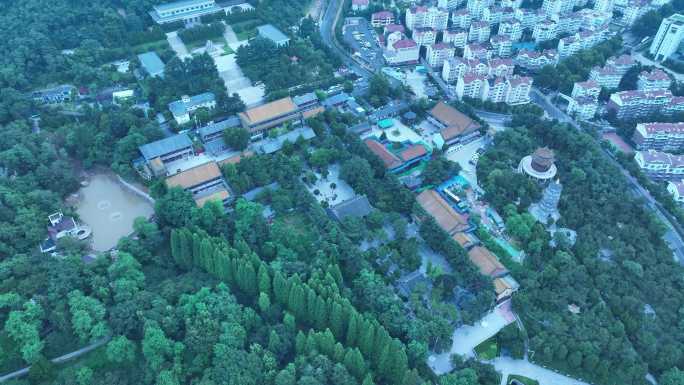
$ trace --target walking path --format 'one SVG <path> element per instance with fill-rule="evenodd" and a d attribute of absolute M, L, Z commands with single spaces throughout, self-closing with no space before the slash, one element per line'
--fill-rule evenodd
<path fill-rule="evenodd" d="M 111 336 L 107 336 L 88 345 L 78 350 L 69 353 L 51 360 L 53 363 L 58 364 L 65 362 L 78 357 L 102 346 L 111 340 Z M 0 376 L 0 383 L 26 375 L 29 371 L 30 367 L 31 366 L 24 368 L 8 374 Z"/>
<path fill-rule="evenodd" d="M 134 193 L 140 196 L 145 199 L 152 204 L 156 203 L 155 202 L 155 201 L 151 196 L 132 184 L 124 180 L 121 176 L 117 175 L 117 177 L 120 183 Z"/>
<path fill-rule="evenodd" d="M 567 376 L 545 368 L 525 360 L 518 360 L 507 357 L 498 357 L 495 359 L 487 362 L 493 365 L 502 375 L 501 385 L 506 385 L 505 381 L 510 374 L 520 375 L 537 380 L 540 385 L 590 385 L 590 384 Z"/>
<path fill-rule="evenodd" d="M 180 59 L 183 59 L 191 56 L 188 51 L 185 45 L 178 35 L 177 30 L 166 34 L 168 43 Z"/>

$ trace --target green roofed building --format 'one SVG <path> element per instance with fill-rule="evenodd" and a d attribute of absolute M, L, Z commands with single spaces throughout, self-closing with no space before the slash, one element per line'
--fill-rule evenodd
<path fill-rule="evenodd" d="M 157 5 L 149 13 L 153 20 L 158 24 L 163 24 L 181 21 L 187 23 L 195 23 L 200 22 L 201 15 L 203 16 L 223 11 L 223 8 L 216 4 L 215 0 L 181 0 L 173 2 Z"/>
<path fill-rule="evenodd" d="M 385 119 L 381 120 L 377 123 L 379 128 L 384 129 L 388 129 L 392 127 L 393 127 L 394 123 L 393 119 Z"/>

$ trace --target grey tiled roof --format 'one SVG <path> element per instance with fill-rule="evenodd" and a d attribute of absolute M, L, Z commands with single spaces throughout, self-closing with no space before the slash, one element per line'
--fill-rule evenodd
<path fill-rule="evenodd" d="M 213 123 L 203 127 L 199 128 L 199 133 L 202 139 L 208 136 L 225 130 L 231 128 L 237 127 L 241 125 L 239 118 L 235 114 L 227 119 L 222 121 Z"/>
<path fill-rule="evenodd" d="M 187 134 L 179 134 L 140 146 L 139 149 L 144 158 L 148 161 L 157 157 L 183 149 L 192 146 L 192 142 Z"/>
<path fill-rule="evenodd" d="M 359 195 L 347 201 L 338 204 L 329 208 L 328 211 L 333 218 L 340 221 L 347 217 L 363 217 L 371 213 L 373 209 L 365 195 Z"/>

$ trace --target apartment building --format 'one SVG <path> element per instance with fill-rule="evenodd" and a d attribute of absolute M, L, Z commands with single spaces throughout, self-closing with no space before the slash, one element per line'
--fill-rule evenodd
<path fill-rule="evenodd" d="M 510 86 L 509 82 L 505 78 L 501 77 L 494 78 L 490 78 L 489 82 L 488 92 L 487 99 L 495 103 L 504 103 Z"/>
<path fill-rule="evenodd" d="M 575 1 L 563 0 L 544 0 L 542 4 L 541 10 L 547 15 L 562 14 L 562 15 L 570 13 L 575 5 Z"/>
<path fill-rule="evenodd" d="M 454 28 L 443 31 L 443 35 L 442 40 L 444 43 L 448 43 L 460 48 L 464 48 L 467 43 L 468 35 L 468 31 L 458 28 Z"/>
<path fill-rule="evenodd" d="M 427 27 L 420 27 L 413 30 L 412 37 L 415 42 L 420 46 L 428 46 L 432 45 L 436 43 L 437 36 L 437 32 L 435 29 Z"/>
<path fill-rule="evenodd" d="M 466 59 L 473 59 L 488 60 L 491 56 L 491 52 L 481 45 L 477 43 L 471 43 L 465 45 L 463 56 Z"/>
<path fill-rule="evenodd" d="M 406 26 L 409 30 L 413 30 L 417 28 L 424 28 L 429 27 L 438 30 L 444 30 L 448 27 L 449 13 L 446 9 L 436 7 L 414 6 L 407 9 L 405 15 Z"/>
<path fill-rule="evenodd" d="M 645 117 L 658 112 L 666 112 L 665 108 L 669 106 L 673 101 L 673 94 L 668 90 L 640 91 L 636 91 L 624 91 L 615 93 L 610 96 L 608 105 L 608 109 L 615 112 L 618 119 L 632 119 Z"/>
<path fill-rule="evenodd" d="M 643 151 L 636 151 L 635 156 L 635 161 L 644 173 L 649 177 L 656 180 L 681 180 L 684 176 L 684 156 L 667 153 L 654 150 L 647 150 Z"/>
<path fill-rule="evenodd" d="M 465 75 L 457 80 L 456 89 L 456 93 L 459 99 L 466 97 L 474 99 L 486 100 L 489 90 L 489 83 L 486 76 L 470 72 L 465 74 Z"/>
<path fill-rule="evenodd" d="M 655 150 L 668 152 L 672 151 L 679 152 L 684 150 L 684 123 L 680 122 L 676 123 L 638 123 L 632 138 L 638 150 Z"/>
<path fill-rule="evenodd" d="M 521 49 L 518 53 L 514 60 L 516 64 L 522 67 L 533 70 L 537 70 L 546 65 L 556 65 L 559 60 L 558 52 L 553 49 L 545 50 L 541 52 L 533 50 Z"/>
<path fill-rule="evenodd" d="M 572 116 L 576 119 L 581 120 L 588 120 L 592 119 L 595 115 L 598 109 L 598 100 L 594 97 L 584 95 L 586 96 L 578 96 L 571 98 L 568 105 L 567 110 L 568 115 Z"/>
<path fill-rule="evenodd" d="M 471 24 L 469 31 L 468 37 L 468 41 L 471 42 L 483 43 L 488 41 L 490 37 L 491 29 L 489 23 L 485 21 L 476 21 Z"/>
<path fill-rule="evenodd" d="M 668 74 L 659 69 L 655 69 L 650 72 L 646 71 L 643 71 L 639 74 L 637 84 L 637 89 L 647 91 L 662 89 L 668 89 L 671 85 L 672 82 Z"/>
<path fill-rule="evenodd" d="M 452 26 L 457 28 L 464 29 L 469 29 L 470 25 L 472 22 L 473 17 L 468 9 L 461 9 L 452 13 Z"/>
<path fill-rule="evenodd" d="M 437 43 L 429 46 L 428 47 L 426 55 L 428 64 L 433 68 L 441 68 L 445 61 L 450 58 L 454 57 L 455 53 L 455 48 L 451 44 L 445 43 Z"/>
<path fill-rule="evenodd" d="M 533 32 L 532 36 L 536 43 L 538 43 L 554 39 L 558 35 L 557 28 L 557 23 L 551 19 L 547 18 L 534 25 Z"/>
<path fill-rule="evenodd" d="M 678 48 L 684 37 L 684 15 L 680 14 L 674 14 L 674 15 L 664 18 L 654 38 L 649 50 L 650 54 L 654 56 L 655 60 L 660 62 L 664 61 L 672 55 Z"/>
<path fill-rule="evenodd" d="M 593 67 L 588 78 L 598 83 L 601 87 L 609 89 L 614 89 L 618 87 L 623 75 L 614 65 L 607 65 L 603 67 Z"/>
<path fill-rule="evenodd" d="M 379 11 L 371 15 L 371 25 L 376 28 L 386 26 L 391 24 L 395 24 L 395 17 L 393 13 L 389 11 Z"/>
<path fill-rule="evenodd" d="M 383 55 L 387 63 L 392 66 L 414 64 L 418 63 L 419 59 L 420 47 L 416 42 L 410 39 L 404 39 L 394 43 L 391 48 L 386 49 Z"/>
<path fill-rule="evenodd" d="M 509 17 L 502 20 L 499 25 L 498 35 L 507 37 L 513 42 L 517 42 L 522 38 L 523 30 L 523 26 L 521 22 L 515 18 Z"/>
<path fill-rule="evenodd" d="M 530 96 L 529 96 L 532 86 L 533 80 L 531 77 L 521 76 L 516 75 L 508 79 L 509 85 L 509 89 L 506 98 L 506 103 L 510 105 L 515 105 L 526 104 L 530 102 Z"/>
<path fill-rule="evenodd" d="M 616 57 L 612 57 L 607 60 L 606 64 L 614 67 L 616 71 L 622 75 L 626 74 L 632 67 L 636 65 L 636 61 L 631 55 L 626 54 Z"/>
<path fill-rule="evenodd" d="M 451 57 L 443 62 L 442 74 L 442 78 L 445 82 L 450 83 L 456 81 L 458 78 L 463 77 L 468 70 L 467 61 L 460 57 Z"/>
<path fill-rule="evenodd" d="M 501 57 L 507 57 L 511 56 L 512 52 L 512 47 L 513 43 L 511 39 L 507 36 L 502 35 L 498 34 L 490 38 L 490 44 L 492 47 L 493 55 Z"/>
<path fill-rule="evenodd" d="M 571 95 L 572 98 L 584 96 L 589 96 L 593 98 L 598 98 L 601 90 L 601 86 L 594 80 L 586 80 L 588 81 L 574 83 L 573 89 Z"/>
<path fill-rule="evenodd" d="M 483 14 L 484 9 L 488 6 L 486 0 L 467 0 L 467 9 L 470 13 L 473 19 L 476 20 L 481 19 Z"/>
<path fill-rule="evenodd" d="M 515 65 L 512 59 L 506 58 L 494 58 L 489 61 L 489 76 L 494 77 L 509 77 L 513 76 Z"/>

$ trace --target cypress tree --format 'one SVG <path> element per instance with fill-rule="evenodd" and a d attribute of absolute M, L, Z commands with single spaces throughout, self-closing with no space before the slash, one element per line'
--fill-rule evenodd
<path fill-rule="evenodd" d="M 315 303 L 315 307 L 314 318 L 313 322 L 318 330 L 325 328 L 328 324 L 328 306 L 326 301 L 320 296 L 316 296 Z"/>
<path fill-rule="evenodd" d="M 357 342 L 359 330 L 359 322 L 358 313 L 354 312 L 350 316 L 347 324 L 346 337 L 346 345 L 351 347 L 352 346 L 357 346 Z"/>
<path fill-rule="evenodd" d="M 338 363 L 343 363 L 345 355 L 345 350 L 341 343 L 337 342 L 334 347 L 333 356 L 333 360 Z"/>
<path fill-rule="evenodd" d="M 270 296 L 271 294 L 271 278 L 267 267 L 265 263 L 260 263 L 258 271 L 258 284 L 259 292 L 264 293 Z"/>
<path fill-rule="evenodd" d="M 202 237 L 198 234 L 196 233 L 192 235 L 192 266 L 196 266 L 199 267 L 200 265 L 201 251 L 201 247 Z"/>
<path fill-rule="evenodd" d="M 360 380 L 365 377 L 366 371 L 366 367 L 365 362 L 361 353 L 357 348 L 348 348 L 345 354 L 344 361 L 343 363 L 350 373 Z"/>
<path fill-rule="evenodd" d="M 332 333 L 329 329 L 327 329 L 321 333 L 317 333 L 317 340 L 320 352 L 329 357 L 332 357 L 334 352 L 335 339 Z"/>
<path fill-rule="evenodd" d="M 317 297 L 316 292 L 307 286 L 309 285 L 304 285 L 306 292 L 306 302 L 307 304 L 305 318 L 309 325 L 314 325 L 315 315 L 316 311 Z"/>
<path fill-rule="evenodd" d="M 374 380 L 373 382 L 372 376 L 373 375 L 369 374 L 364 378 L 362 385 L 375 385 Z"/>
<path fill-rule="evenodd" d="M 178 229 L 172 229 L 170 237 L 171 253 L 177 266 L 182 266 L 181 260 L 181 252 L 182 254 L 181 245 L 181 241 Z"/>
<path fill-rule="evenodd" d="M 381 377 L 387 380 L 390 380 L 392 367 L 391 362 L 391 348 L 389 344 L 383 346 L 377 361 L 376 362 L 377 371 Z"/>
<path fill-rule="evenodd" d="M 290 286 L 283 276 L 280 271 L 275 271 L 273 281 L 273 289 L 275 298 L 277 302 L 284 305 L 288 302 Z"/>
<path fill-rule="evenodd" d="M 330 307 L 330 327 L 333 333 L 338 340 L 344 340 L 344 325 L 345 321 L 344 316 L 342 305 L 337 302 L 332 302 L 332 305 Z"/>
<path fill-rule="evenodd" d="M 252 264 L 248 262 L 244 262 L 244 273 L 243 280 L 245 288 L 244 289 L 245 292 L 252 297 L 256 297 L 257 291 L 256 272 L 253 267 Z"/>
<path fill-rule="evenodd" d="M 192 242 L 192 233 L 188 229 L 184 228 L 179 231 L 180 243 L 180 248 L 181 252 L 180 257 L 181 265 L 184 269 L 188 270 L 192 268 L 192 251 L 193 247 Z"/>
<path fill-rule="evenodd" d="M 371 358 L 374 350 L 374 339 L 375 329 L 372 323 L 362 318 L 362 320 L 359 324 L 359 330 L 357 342 L 359 348 L 362 354 L 366 357 Z"/>
<path fill-rule="evenodd" d="M 380 360 L 380 356 L 385 346 L 389 346 L 391 342 L 391 338 L 385 328 L 375 321 L 373 323 L 373 328 L 375 331 L 373 341 L 372 361 L 377 362 Z"/>
<path fill-rule="evenodd" d="M 203 269 L 209 273 L 214 273 L 210 269 L 210 262 L 213 256 L 214 249 L 212 244 L 210 240 L 206 238 L 203 238 L 200 244 L 200 253 L 199 257 L 198 266 Z"/>
<path fill-rule="evenodd" d="M 393 384 L 401 384 L 404 382 L 405 376 L 408 370 L 408 358 L 401 342 L 397 339 L 393 339 L 390 345 L 390 355 L 389 359 L 390 361 L 389 378 Z"/>
<path fill-rule="evenodd" d="M 296 334 L 295 341 L 295 350 L 298 356 L 304 354 L 304 349 L 306 348 L 306 344 L 307 340 L 306 335 L 303 334 L 301 330 Z"/>

